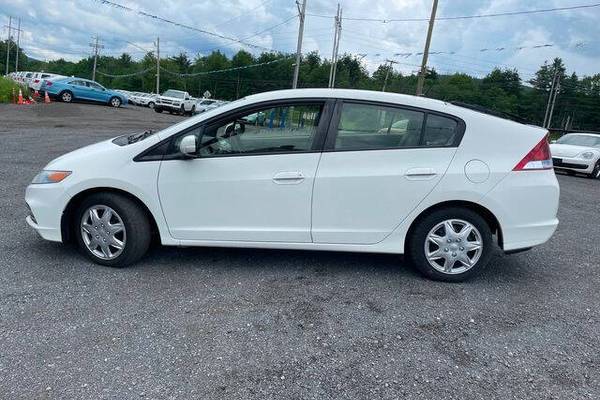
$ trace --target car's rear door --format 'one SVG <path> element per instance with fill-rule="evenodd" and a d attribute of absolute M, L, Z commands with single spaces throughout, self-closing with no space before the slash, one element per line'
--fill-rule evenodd
<path fill-rule="evenodd" d="M 172 140 L 170 154 L 161 164 L 158 185 L 160 200 L 169 229 L 174 238 L 184 240 L 248 241 L 257 242 L 311 242 L 310 228 L 311 220 L 311 198 L 314 179 L 328 123 L 327 116 L 333 105 L 319 99 L 309 99 L 269 103 L 232 112 L 182 133 Z M 196 135 L 199 151 L 194 159 L 185 159 L 178 154 L 178 144 L 181 138 L 191 134 Z M 261 122 L 248 122 L 247 116 L 259 112 L 268 116 Z"/>
<path fill-rule="evenodd" d="M 433 189 L 445 173 L 456 151 L 464 130 L 464 123 L 456 118 L 429 111 L 394 105 L 348 101 L 339 101 L 331 123 L 324 151 L 318 167 L 313 195 L 312 220 L 312 235 L 315 243 L 361 244 L 374 244 L 384 239 Z"/>

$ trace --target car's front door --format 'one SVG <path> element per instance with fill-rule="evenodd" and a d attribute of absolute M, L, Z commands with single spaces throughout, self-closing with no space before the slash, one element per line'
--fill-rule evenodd
<path fill-rule="evenodd" d="M 384 239 L 431 191 L 445 173 L 455 152 L 462 133 L 462 122 L 450 117 L 424 111 L 387 105 L 361 103 L 344 101 L 338 104 L 316 176 L 313 198 L 312 236 L 315 243 L 360 244 L 374 244 Z"/>
<path fill-rule="evenodd" d="M 332 106 L 322 101 L 307 100 L 295 102 L 285 102 L 234 112 L 179 135 L 172 140 L 170 155 L 162 161 L 158 181 L 160 200 L 169 229 L 174 238 L 184 240 L 246 241 L 263 242 L 311 242 L 311 199 L 313 184 L 328 121 L 323 117 Z M 198 151 L 194 158 L 188 159 L 178 156 L 179 140 L 191 134 L 197 138 Z"/>
<path fill-rule="evenodd" d="M 69 86 L 72 91 L 75 98 L 80 99 L 89 100 L 90 98 L 89 89 L 86 82 L 81 80 L 74 80 L 69 82 Z"/>
<path fill-rule="evenodd" d="M 94 82 L 88 82 L 88 84 L 90 92 L 90 96 L 91 100 L 102 102 L 108 102 L 109 98 L 109 93 L 100 85 Z"/>

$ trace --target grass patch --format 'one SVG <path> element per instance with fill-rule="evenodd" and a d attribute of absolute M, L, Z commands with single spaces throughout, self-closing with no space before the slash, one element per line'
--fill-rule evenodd
<path fill-rule="evenodd" d="M 20 88 L 23 92 L 23 95 L 26 96 L 27 92 L 24 87 L 18 84 L 10 79 L 4 77 L 0 77 L 0 103 L 11 103 L 13 100 L 13 88 L 16 97 Z"/>

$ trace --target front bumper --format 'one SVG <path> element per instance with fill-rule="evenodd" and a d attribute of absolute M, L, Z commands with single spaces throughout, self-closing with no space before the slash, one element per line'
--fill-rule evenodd
<path fill-rule="evenodd" d="M 30 211 L 30 215 L 27 216 L 26 221 L 28 225 L 35 229 L 42 238 L 50 241 L 61 242 L 62 240 L 61 223 L 63 211 L 68 202 L 69 198 L 62 184 L 32 184 L 27 187 L 26 191 L 25 200 Z"/>
<path fill-rule="evenodd" d="M 559 169 L 563 169 L 570 170 L 582 173 L 589 173 L 593 172 L 594 164 L 592 160 L 586 160 L 579 158 L 573 158 L 561 157 L 557 156 L 553 158 L 553 163 L 555 168 Z"/>

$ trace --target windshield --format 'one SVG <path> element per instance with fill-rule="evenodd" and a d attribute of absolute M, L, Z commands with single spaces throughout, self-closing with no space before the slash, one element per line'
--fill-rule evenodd
<path fill-rule="evenodd" d="M 163 93 L 163 96 L 167 97 L 180 98 L 184 98 L 184 92 L 173 90 L 168 90 Z"/>
<path fill-rule="evenodd" d="M 596 147 L 600 148 L 600 135 L 588 135 L 572 134 L 568 134 L 558 139 L 556 143 L 561 144 L 573 145 L 577 146 L 590 147 Z"/>

